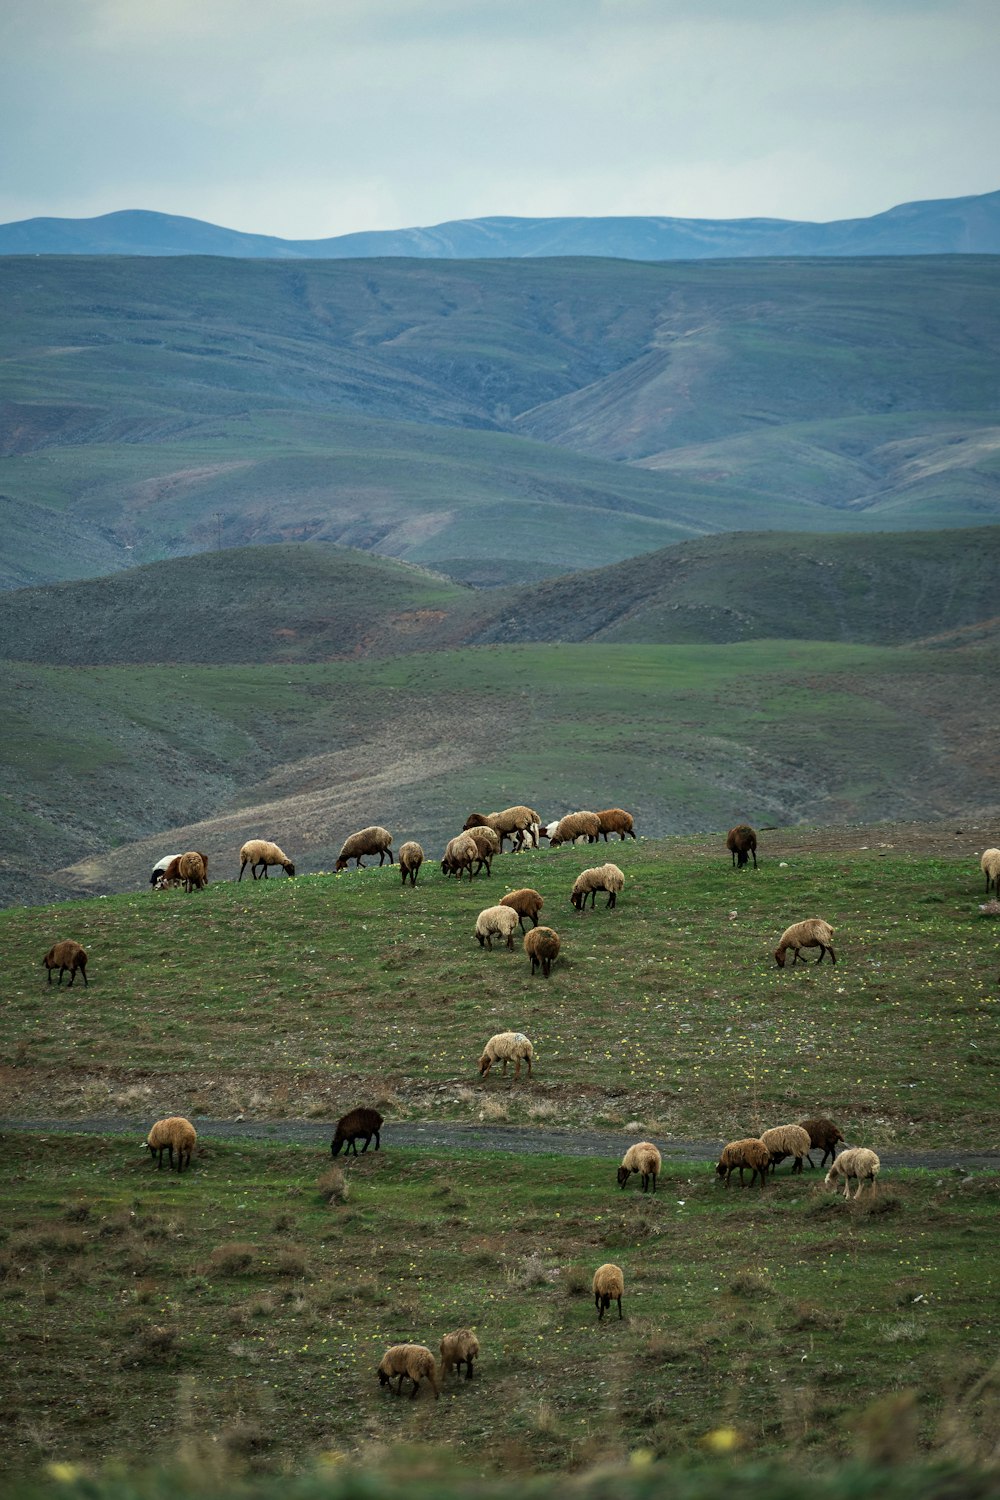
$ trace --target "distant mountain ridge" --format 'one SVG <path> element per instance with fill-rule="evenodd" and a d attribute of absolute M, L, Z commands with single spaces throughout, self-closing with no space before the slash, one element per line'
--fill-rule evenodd
<path fill-rule="evenodd" d="M 260 259 L 336 259 L 366 257 L 404 257 L 424 259 L 523 258 L 589 256 L 655 261 L 680 259 L 1000 253 L 1000 190 L 986 194 L 901 204 L 873 216 L 822 223 L 764 218 L 731 219 L 689 219 L 663 216 L 530 218 L 494 216 L 388 231 L 365 231 L 316 240 L 295 240 L 237 231 L 192 218 L 142 210 L 122 210 L 89 219 L 41 217 L 0 225 L 0 254 L 169 256 L 204 255 Z"/>

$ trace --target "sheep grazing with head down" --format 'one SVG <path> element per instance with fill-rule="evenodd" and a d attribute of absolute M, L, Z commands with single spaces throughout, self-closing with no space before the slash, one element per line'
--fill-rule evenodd
<path fill-rule="evenodd" d="M 621 842 L 627 837 L 636 840 L 633 816 L 625 810 L 618 808 L 597 810 L 596 816 L 600 825 L 600 832 L 607 843 L 609 833 L 617 833 Z"/>
<path fill-rule="evenodd" d="M 724 1185 L 727 1189 L 732 1171 L 739 1170 L 741 1187 L 744 1186 L 744 1169 L 750 1169 L 752 1173 L 750 1184 L 751 1188 L 758 1175 L 763 1190 L 770 1161 L 770 1153 L 760 1138 L 743 1138 L 725 1145 L 716 1168 L 717 1175 L 724 1179 Z"/>
<path fill-rule="evenodd" d="M 573 843 L 576 839 L 585 837 L 588 843 L 596 843 L 600 835 L 600 823 L 595 813 L 588 811 L 580 811 L 566 815 L 560 819 L 554 831 L 549 834 L 550 846 L 554 848 L 564 843 Z"/>
<path fill-rule="evenodd" d="M 985 892 L 988 896 L 991 886 L 1000 899 L 1000 848 L 989 848 L 981 855 L 980 868 L 986 879 Z"/>
<path fill-rule="evenodd" d="M 377 1371 L 380 1386 L 391 1385 L 392 1378 L 399 1376 L 396 1391 L 397 1396 L 401 1394 L 403 1377 L 410 1379 L 413 1385 L 412 1399 L 416 1399 L 421 1380 L 428 1380 L 436 1399 L 440 1398 L 436 1374 L 436 1363 L 429 1347 L 413 1344 L 401 1344 L 390 1347 L 383 1356 Z"/>
<path fill-rule="evenodd" d="M 59 973 L 58 984 L 61 985 L 64 971 L 68 971 L 71 975 L 68 988 L 73 986 L 78 971 L 82 976 L 85 986 L 89 988 L 86 971 L 88 955 L 81 945 L 74 940 L 62 940 L 54 945 L 44 957 L 42 961 L 47 970 L 47 981 L 50 986 L 52 970 L 58 969 Z"/>
<path fill-rule="evenodd" d="M 378 854 L 380 868 L 388 855 L 389 864 L 395 864 L 395 859 L 391 849 L 392 835 L 387 829 L 378 825 L 372 825 L 353 834 L 344 842 L 335 864 L 335 873 L 346 869 L 350 860 L 355 859 L 357 869 L 365 868 L 361 861 L 364 857 Z"/>
<path fill-rule="evenodd" d="M 747 864 L 752 855 L 754 868 L 758 868 L 756 856 L 757 842 L 757 835 L 755 830 L 748 824 L 734 826 L 727 835 L 726 844 L 732 855 L 732 863 L 734 867 L 744 868 Z"/>
<path fill-rule="evenodd" d="M 653 1192 L 656 1192 L 657 1179 L 661 1169 L 661 1153 L 653 1143 L 645 1141 L 633 1145 L 627 1150 L 618 1169 L 617 1178 L 620 1187 L 624 1189 L 632 1173 L 640 1173 L 642 1190 L 645 1194 L 651 1179 Z"/>
<path fill-rule="evenodd" d="M 461 880 L 463 871 L 467 871 L 471 882 L 475 874 L 482 869 L 484 861 L 477 844 L 471 833 L 463 833 L 449 840 L 441 860 L 441 870 L 444 875 L 456 875 Z"/>
<path fill-rule="evenodd" d="M 186 856 L 180 855 L 172 857 L 163 870 L 158 881 L 154 887 L 159 890 L 170 889 L 185 882 L 185 878 L 181 872 L 181 862 Z M 194 851 L 188 851 L 188 855 L 197 853 L 202 863 L 204 875 L 204 883 L 207 884 L 208 857 L 202 852 Z"/>
<path fill-rule="evenodd" d="M 466 1367 L 466 1380 L 473 1380 L 473 1362 L 478 1357 L 480 1346 L 475 1334 L 470 1328 L 462 1328 L 444 1336 L 440 1343 L 441 1363 L 440 1376 L 442 1383 L 452 1368 L 460 1372 L 463 1362 Z"/>
<path fill-rule="evenodd" d="M 488 826 L 498 834 L 500 839 L 499 850 L 503 851 L 503 840 L 510 838 L 514 852 L 519 852 L 526 844 L 537 847 L 538 829 L 540 822 L 539 814 L 525 805 L 515 805 L 501 811 L 485 814 L 471 813 L 464 825 L 464 830 L 469 831 L 478 826 Z"/>
<path fill-rule="evenodd" d="M 858 1183 L 855 1199 L 859 1197 L 865 1181 L 869 1183 L 873 1196 L 875 1192 L 876 1182 L 880 1169 L 880 1159 L 874 1151 L 867 1148 L 850 1148 L 843 1151 L 835 1160 L 827 1172 L 825 1179 L 825 1187 L 839 1186 L 840 1181 L 844 1182 L 844 1197 L 850 1199 L 850 1182 L 853 1177 Z"/>
<path fill-rule="evenodd" d="M 617 1301 L 620 1321 L 623 1317 L 621 1302 L 624 1291 L 624 1279 L 622 1269 L 613 1263 L 605 1263 L 596 1270 L 593 1280 L 593 1289 L 599 1322 L 603 1319 L 604 1314 L 610 1307 L 612 1300 Z"/>
<path fill-rule="evenodd" d="M 240 870 L 238 881 L 242 879 L 245 867 L 250 865 L 252 879 L 268 878 L 268 866 L 281 866 L 289 877 L 294 877 L 296 873 L 294 864 L 274 842 L 261 839 L 254 839 L 246 842 L 242 847 L 240 853 Z"/>
<path fill-rule="evenodd" d="M 367 1151 L 370 1141 L 374 1137 L 376 1151 L 380 1150 L 380 1134 L 383 1118 L 376 1109 L 365 1107 L 358 1107 L 345 1114 L 337 1123 L 334 1136 L 331 1142 L 331 1155 L 336 1157 L 346 1144 L 346 1155 L 353 1154 L 358 1155 L 357 1140 L 363 1138 L 364 1144 L 362 1154 Z"/>
<path fill-rule="evenodd" d="M 179 863 L 181 855 L 163 856 L 153 868 L 150 877 L 150 885 L 156 888 L 160 887 L 163 883 L 166 870 L 174 862 Z"/>
<path fill-rule="evenodd" d="M 533 926 L 537 927 L 539 914 L 544 904 L 544 900 L 540 893 L 532 888 L 523 888 L 504 895 L 500 901 L 500 905 L 509 907 L 517 913 L 521 930 L 525 932 L 524 923 L 525 916 L 531 920 Z"/>
<path fill-rule="evenodd" d="M 576 879 L 569 900 L 579 913 L 585 908 L 588 894 L 590 896 L 592 909 L 596 903 L 596 895 L 598 891 L 608 893 L 607 908 L 615 908 L 617 895 L 623 890 L 625 882 L 624 874 L 618 866 L 612 863 L 607 863 L 602 866 L 584 870 Z"/>
<path fill-rule="evenodd" d="M 786 929 L 782 935 L 774 955 L 778 967 L 784 969 L 787 951 L 791 950 L 793 954 L 793 965 L 800 961 L 800 948 L 820 947 L 820 954 L 817 963 L 821 963 L 825 954 L 829 953 L 832 963 L 836 964 L 836 956 L 832 946 L 834 930 L 826 920 L 814 917 L 794 924 Z"/>
<path fill-rule="evenodd" d="M 495 905 L 480 911 L 475 926 L 475 934 L 480 946 L 492 950 L 492 938 L 495 936 L 505 941 L 507 949 L 514 950 L 513 934 L 518 925 L 517 913 L 506 905 Z"/>
<path fill-rule="evenodd" d="M 765 1130 L 760 1137 L 761 1141 L 771 1155 L 771 1171 L 775 1170 L 777 1164 L 787 1156 L 794 1156 L 793 1173 L 801 1173 L 803 1169 L 803 1160 L 808 1157 L 811 1146 L 811 1139 L 808 1131 L 802 1126 L 791 1124 Z"/>
<path fill-rule="evenodd" d="M 492 860 L 499 851 L 499 837 L 494 830 L 486 826 L 472 828 L 460 836 L 464 839 L 471 839 L 476 846 L 480 863 L 478 868 L 485 868 L 487 876 L 491 876 L 491 866 Z"/>
<path fill-rule="evenodd" d="M 808 1132 L 810 1139 L 810 1150 L 822 1148 L 823 1154 L 820 1166 L 825 1167 L 828 1155 L 831 1159 L 836 1159 L 836 1145 L 844 1141 L 844 1137 L 832 1120 L 826 1117 L 818 1117 L 800 1122 L 801 1127 Z M 810 1155 L 806 1158 L 809 1162 L 810 1168 L 814 1166 Z"/>
<path fill-rule="evenodd" d="M 402 882 L 404 887 L 408 876 L 412 887 L 416 884 L 417 875 L 424 859 L 424 852 L 420 844 L 414 841 L 407 841 L 400 847 L 398 859 Z"/>
<path fill-rule="evenodd" d="M 193 889 L 202 890 L 207 884 L 207 874 L 206 863 L 203 856 L 195 851 L 189 851 L 181 856 L 178 865 L 178 873 L 184 884 L 185 891 L 190 894 Z"/>
<path fill-rule="evenodd" d="M 537 968 L 541 968 L 544 977 L 549 978 L 552 964 L 558 956 L 561 944 L 558 933 L 549 927 L 539 925 L 532 928 L 524 937 L 523 946 L 530 959 L 530 972 L 533 976 Z"/>
<path fill-rule="evenodd" d="M 503 1062 L 502 1073 L 506 1075 L 508 1061 L 515 1061 L 514 1077 L 515 1081 L 519 1078 L 522 1059 L 527 1063 L 527 1076 L 531 1078 L 533 1053 L 532 1043 L 522 1032 L 509 1031 L 496 1034 L 489 1039 L 479 1060 L 479 1072 L 482 1077 L 487 1076 L 493 1063 Z"/>
<path fill-rule="evenodd" d="M 190 1163 L 197 1137 L 195 1129 L 187 1118 L 174 1116 L 162 1119 L 154 1124 L 148 1134 L 146 1144 L 152 1157 L 157 1157 L 158 1170 L 162 1169 L 163 1152 L 167 1150 L 170 1169 L 175 1166 L 174 1155 L 176 1151 L 176 1168 L 179 1174 Z"/>

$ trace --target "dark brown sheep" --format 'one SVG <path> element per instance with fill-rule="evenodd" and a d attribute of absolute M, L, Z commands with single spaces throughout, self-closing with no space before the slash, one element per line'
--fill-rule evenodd
<path fill-rule="evenodd" d="M 549 977 L 552 964 L 560 952 L 560 940 L 558 934 L 548 926 L 535 926 L 525 936 L 523 946 L 530 959 L 530 971 L 532 976 L 540 966 L 544 977 Z"/>
<path fill-rule="evenodd" d="M 831 1159 L 836 1159 L 836 1146 L 845 1139 L 833 1121 L 824 1116 L 800 1122 L 802 1128 L 808 1132 L 812 1149 L 823 1149 L 823 1155 L 820 1166 L 825 1167 L 828 1155 Z M 812 1168 L 811 1157 L 807 1156 L 806 1158 Z"/>
<path fill-rule="evenodd" d="M 637 838 L 634 829 L 634 820 L 631 814 L 620 808 L 597 810 L 596 815 L 600 824 L 600 832 L 607 843 L 609 833 L 618 833 L 621 841 L 628 837 Z"/>
<path fill-rule="evenodd" d="M 376 1152 L 380 1149 L 380 1130 L 384 1120 L 380 1113 L 374 1109 L 365 1107 L 358 1107 L 344 1115 L 337 1123 L 335 1133 L 331 1143 L 331 1153 L 335 1158 L 346 1144 L 346 1154 L 350 1154 L 353 1147 L 354 1155 L 358 1154 L 356 1142 L 358 1138 L 365 1138 L 362 1153 L 366 1152 L 372 1137 L 374 1136 Z"/>
<path fill-rule="evenodd" d="M 732 866 L 740 868 L 745 867 L 752 855 L 754 868 L 758 868 L 756 856 L 757 840 L 756 832 L 750 825 L 737 825 L 729 831 L 726 841 L 727 848 L 732 852 Z"/>
<path fill-rule="evenodd" d="M 58 982 L 61 986 L 64 971 L 68 970 L 71 976 L 68 988 L 72 987 L 78 970 L 81 974 L 86 988 L 88 984 L 86 972 L 88 957 L 86 952 L 79 943 L 73 940 L 62 940 L 54 945 L 45 956 L 42 961 L 48 972 L 47 979 L 51 986 L 51 975 L 54 968 L 59 970 Z"/>
<path fill-rule="evenodd" d="M 544 900 L 540 893 L 531 888 L 523 888 L 509 893 L 502 897 L 499 904 L 510 907 L 517 913 L 522 931 L 525 931 L 524 918 L 528 917 L 534 927 L 538 926 L 539 913 L 544 904 Z"/>
<path fill-rule="evenodd" d="M 761 1188 L 764 1187 L 771 1158 L 768 1149 L 759 1138 L 743 1138 L 728 1144 L 724 1149 L 716 1169 L 718 1175 L 723 1178 L 724 1184 L 728 1189 L 730 1176 L 734 1170 L 739 1170 L 741 1188 L 744 1184 L 744 1168 L 752 1170 L 750 1187 L 759 1175 Z"/>

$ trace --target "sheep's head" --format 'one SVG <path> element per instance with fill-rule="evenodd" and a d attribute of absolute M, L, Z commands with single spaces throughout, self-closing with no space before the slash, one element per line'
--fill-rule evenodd
<path fill-rule="evenodd" d="M 835 1161 L 828 1171 L 824 1180 L 824 1187 L 830 1187 L 837 1186 L 841 1175 L 837 1162 Z"/>
<path fill-rule="evenodd" d="M 484 1053 L 480 1059 L 479 1064 L 479 1072 L 481 1076 L 485 1074 L 489 1068 L 492 1060 L 488 1054 L 489 1053 Z"/>
<path fill-rule="evenodd" d="M 778 967 L 782 969 L 785 967 L 786 955 L 786 950 L 780 946 L 775 952 L 774 956 Z"/>
<path fill-rule="evenodd" d="M 335 872 L 339 872 L 346 869 L 348 862 L 346 858 L 339 856 L 335 864 Z"/>
<path fill-rule="evenodd" d="M 294 877 L 296 873 L 294 863 L 289 860 L 284 863 L 283 867 L 289 877 Z"/>
<path fill-rule="evenodd" d="M 380 1386 L 384 1386 L 390 1383 L 390 1377 L 380 1365 L 377 1372 Z"/>
<path fill-rule="evenodd" d="M 617 1173 L 617 1180 L 621 1188 L 624 1188 L 629 1179 L 630 1173 L 629 1169 L 623 1166 L 619 1166 Z"/>
<path fill-rule="evenodd" d="M 726 1165 L 720 1160 L 716 1168 L 717 1175 L 720 1177 L 724 1177 L 726 1175 L 727 1169 Z"/>

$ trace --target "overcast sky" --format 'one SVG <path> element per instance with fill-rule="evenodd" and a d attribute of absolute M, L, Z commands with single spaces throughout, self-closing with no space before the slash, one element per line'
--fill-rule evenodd
<path fill-rule="evenodd" d="M 988 192 L 1000 187 L 1000 0 L 0 0 L 0 223 L 40 215 L 82 217 L 130 207 L 184 214 L 243 230 L 301 239 L 491 215 L 677 215 L 687 217 L 773 216 L 822 220 L 868 215 L 904 201 Z"/>

